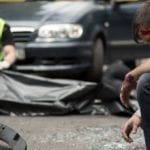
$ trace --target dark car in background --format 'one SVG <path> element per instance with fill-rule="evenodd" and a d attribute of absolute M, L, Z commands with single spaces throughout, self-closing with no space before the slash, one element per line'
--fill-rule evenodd
<path fill-rule="evenodd" d="M 115 60 L 122 59 L 128 61 L 140 58 L 150 57 L 150 52 L 146 46 L 141 46 L 136 44 L 133 39 L 132 30 L 132 24 L 133 16 L 137 8 L 142 5 L 143 1 L 127 0 L 115 0 L 111 1 L 105 0 L 92 0 L 54 1 L 50 0 L 45 1 L 33 0 L 23 2 L 18 2 L 0 2 L 0 17 L 4 18 L 11 26 L 11 29 L 17 49 L 17 57 L 18 59 L 13 69 L 17 71 L 36 73 L 45 73 L 51 77 L 52 75 L 61 77 L 65 74 L 69 74 L 73 77 L 74 74 L 82 75 L 81 76 L 83 80 L 98 81 L 101 79 L 103 64 L 106 63 L 110 63 Z"/>

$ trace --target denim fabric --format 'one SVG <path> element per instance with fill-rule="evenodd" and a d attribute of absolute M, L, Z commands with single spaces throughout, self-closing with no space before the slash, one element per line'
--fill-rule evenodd
<path fill-rule="evenodd" d="M 141 127 L 143 128 L 145 138 L 145 142 L 147 150 L 150 150 L 150 73 L 146 73 L 142 75 L 138 81 L 137 88 L 137 97 L 141 111 L 142 123 Z"/>

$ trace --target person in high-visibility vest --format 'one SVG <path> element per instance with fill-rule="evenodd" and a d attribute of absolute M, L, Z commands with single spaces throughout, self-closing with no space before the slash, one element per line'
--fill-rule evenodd
<path fill-rule="evenodd" d="M 13 41 L 13 37 L 11 31 L 10 32 L 10 27 L 4 20 L 0 18 L 0 70 L 7 69 L 13 65 L 15 63 L 16 59 L 15 45 Z"/>

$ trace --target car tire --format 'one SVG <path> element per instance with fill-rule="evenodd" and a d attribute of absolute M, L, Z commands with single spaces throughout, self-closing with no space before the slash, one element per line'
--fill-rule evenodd
<path fill-rule="evenodd" d="M 102 77 L 103 70 L 104 56 L 104 45 L 102 39 L 98 38 L 97 38 L 94 43 L 93 48 L 92 64 L 90 69 L 88 71 L 86 75 L 88 80 L 89 81 L 100 82 Z"/>

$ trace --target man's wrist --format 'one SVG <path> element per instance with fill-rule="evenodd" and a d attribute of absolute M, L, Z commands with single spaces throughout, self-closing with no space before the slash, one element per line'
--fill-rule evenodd
<path fill-rule="evenodd" d="M 136 116 L 140 118 L 141 118 L 141 112 L 139 108 L 134 114 Z"/>

